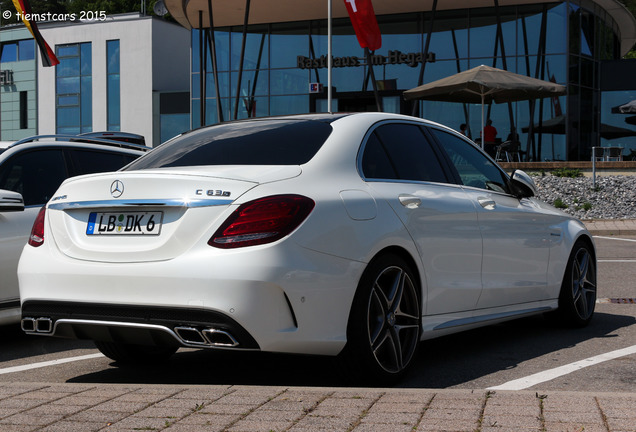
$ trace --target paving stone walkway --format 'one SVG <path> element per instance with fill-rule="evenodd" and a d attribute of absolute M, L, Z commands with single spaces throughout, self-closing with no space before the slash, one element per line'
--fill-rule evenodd
<path fill-rule="evenodd" d="M 9 383 L 0 385 L 0 432 L 80 432 L 103 431 L 121 432 L 144 431 L 195 432 L 224 431 L 232 432 L 309 431 L 381 431 L 526 432 L 636 432 L 636 393 L 585 393 L 510 391 L 406 389 L 309 388 L 244 386 L 114 385 Z"/>

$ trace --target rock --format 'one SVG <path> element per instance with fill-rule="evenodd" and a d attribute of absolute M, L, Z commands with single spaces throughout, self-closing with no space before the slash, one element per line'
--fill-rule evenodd
<path fill-rule="evenodd" d="M 531 175 L 537 186 L 538 192 L 537 198 L 545 202 L 556 206 L 565 212 L 583 220 L 598 219 L 636 219 L 636 176 L 597 176 L 595 189 L 592 177 L 578 177 L 574 178 L 549 175 L 538 175 Z"/>

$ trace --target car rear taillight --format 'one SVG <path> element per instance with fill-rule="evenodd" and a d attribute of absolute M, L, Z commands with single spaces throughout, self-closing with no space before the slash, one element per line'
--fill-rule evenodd
<path fill-rule="evenodd" d="M 219 248 L 234 248 L 264 244 L 273 242 L 282 238 L 289 234 L 303 222 L 313 209 L 315 205 L 314 201 L 309 198 L 298 195 L 278 195 L 258 199 L 241 205 L 229 217 L 210 239 L 207 244 Z"/>
<path fill-rule="evenodd" d="M 29 239 L 28 240 L 28 244 L 34 247 L 40 247 L 44 242 L 44 224 L 46 209 L 46 207 L 42 207 L 39 212 L 34 222 Z"/>

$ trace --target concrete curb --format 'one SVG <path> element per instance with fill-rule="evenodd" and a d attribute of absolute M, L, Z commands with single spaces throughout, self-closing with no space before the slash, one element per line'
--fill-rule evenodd
<path fill-rule="evenodd" d="M 636 235 L 636 220 L 620 220 L 585 220 L 583 222 L 592 235 L 607 236 L 617 236 Z"/>

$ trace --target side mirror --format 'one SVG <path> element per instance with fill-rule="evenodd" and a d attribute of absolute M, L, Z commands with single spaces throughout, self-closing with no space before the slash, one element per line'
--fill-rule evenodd
<path fill-rule="evenodd" d="M 21 194 L 13 191 L 4 190 L 0 189 L 0 212 L 9 212 L 24 211 L 24 202 L 23 198 Z"/>
<path fill-rule="evenodd" d="M 512 186 L 514 190 L 515 195 L 521 198 L 527 198 L 532 197 L 537 195 L 537 189 L 535 184 L 531 177 L 528 174 L 521 170 L 515 170 L 512 174 L 511 178 Z"/>

